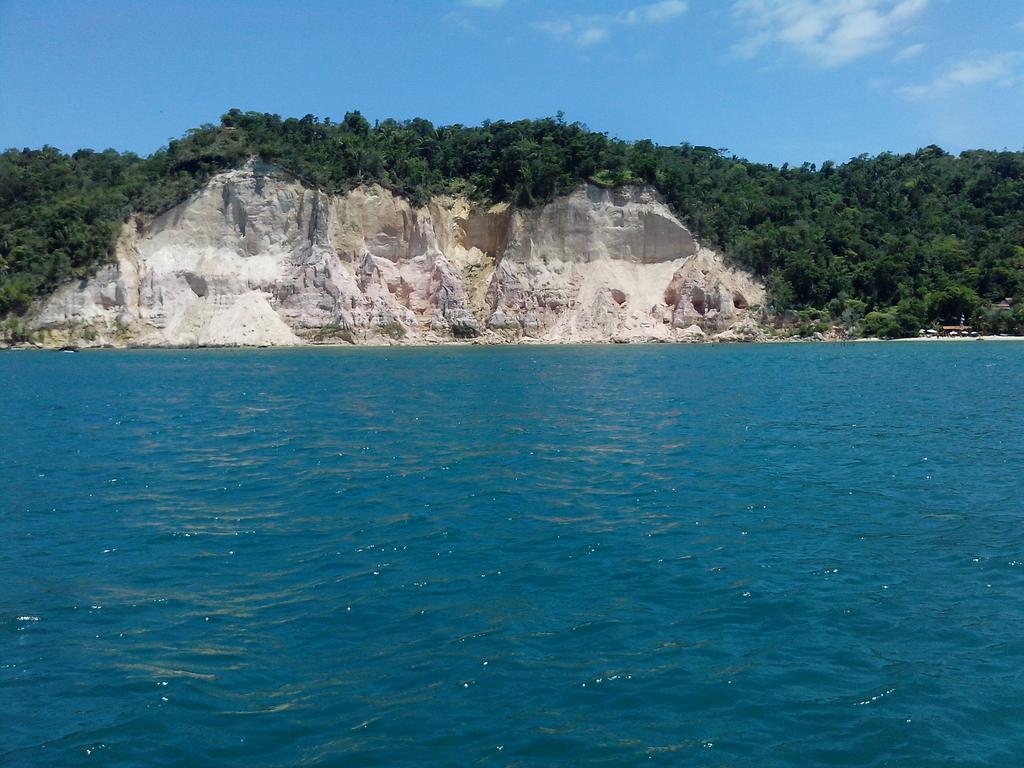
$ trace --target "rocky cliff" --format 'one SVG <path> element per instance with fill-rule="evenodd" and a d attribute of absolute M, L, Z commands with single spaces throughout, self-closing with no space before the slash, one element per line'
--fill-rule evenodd
<path fill-rule="evenodd" d="M 719 333 L 725 340 L 757 337 L 753 310 L 765 302 L 764 287 L 750 275 L 726 266 L 717 254 L 700 246 L 651 187 L 605 190 L 588 185 L 539 209 L 517 210 L 505 205 L 482 210 L 461 199 L 436 199 L 421 209 L 379 187 L 362 187 L 340 196 L 326 195 L 276 167 L 255 161 L 218 176 L 192 198 L 151 221 L 134 220 L 125 226 L 117 245 L 117 261 L 86 280 L 63 286 L 28 314 L 27 324 L 49 345 L 182 346 L 287 345 L 312 342 L 425 343 L 462 339 L 545 342 L 699 340 Z"/>

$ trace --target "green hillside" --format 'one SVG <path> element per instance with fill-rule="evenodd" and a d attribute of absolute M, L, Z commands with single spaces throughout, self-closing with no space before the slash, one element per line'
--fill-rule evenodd
<path fill-rule="evenodd" d="M 341 122 L 229 110 L 218 124 L 198 127 L 147 158 L 114 151 L 9 150 L 0 155 L 0 315 L 23 313 L 34 298 L 110 259 L 120 225 L 132 212 L 156 213 L 180 202 L 218 172 L 258 155 L 333 193 L 374 181 L 420 204 L 437 193 L 461 193 L 481 202 L 511 201 L 520 206 L 539 205 L 587 180 L 607 187 L 647 181 L 661 189 L 674 211 L 709 245 L 766 278 L 774 309 L 803 322 L 838 322 L 866 334 L 915 335 L 919 328 L 968 317 L 977 328 L 992 331 L 1024 332 L 1024 300 L 1008 311 L 992 307 L 1006 297 L 1024 299 L 1024 152 L 969 151 L 953 157 L 934 145 L 907 155 L 859 156 L 846 163 L 782 167 L 753 163 L 709 147 L 619 141 L 558 118 L 437 127 L 425 120 L 367 122 L 358 112 L 348 113 Z"/>

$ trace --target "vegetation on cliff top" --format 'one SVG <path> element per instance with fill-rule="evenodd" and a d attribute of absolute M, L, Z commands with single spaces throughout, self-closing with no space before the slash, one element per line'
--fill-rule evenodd
<path fill-rule="evenodd" d="M 619 141 L 558 118 L 436 127 L 426 120 L 384 121 L 372 126 L 356 111 L 339 122 L 229 110 L 218 125 L 203 125 L 146 158 L 114 151 L 9 150 L 0 155 L 0 314 L 23 312 L 33 299 L 111 259 L 119 226 L 134 212 L 156 213 L 182 201 L 216 173 L 258 155 L 333 193 L 374 181 L 420 204 L 438 193 L 461 193 L 479 201 L 511 201 L 523 207 L 541 204 L 587 180 L 608 187 L 639 182 L 656 184 L 671 207 L 703 240 L 736 262 L 766 277 L 774 309 L 798 311 L 805 320 L 835 320 L 881 336 L 903 336 L 939 322 L 958 322 L 961 315 L 986 331 L 1024 331 L 1024 152 L 968 151 L 955 158 L 934 145 L 907 155 L 860 156 L 845 163 L 778 167 L 750 162 L 709 147 Z M 995 310 L 991 305 L 1006 297 L 1018 298 L 1013 311 Z"/>

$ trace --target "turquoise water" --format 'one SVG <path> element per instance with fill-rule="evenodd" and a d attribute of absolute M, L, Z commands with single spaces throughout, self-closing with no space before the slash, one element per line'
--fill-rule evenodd
<path fill-rule="evenodd" d="M 7 766 L 595 765 L 782 766 L 1020 766 L 1024 755 L 1024 403 L 1024 344 L 926 344 L 259 351 L 184 351 L 0 354 L 0 764 Z"/>

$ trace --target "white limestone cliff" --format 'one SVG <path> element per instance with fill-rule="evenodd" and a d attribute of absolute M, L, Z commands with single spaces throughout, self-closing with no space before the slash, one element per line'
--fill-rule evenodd
<path fill-rule="evenodd" d="M 361 187 L 335 197 L 312 188 L 276 167 L 255 161 L 217 176 L 191 198 L 149 222 L 136 219 L 126 224 L 116 247 L 117 264 L 101 267 L 91 278 L 63 286 L 31 311 L 26 322 L 48 345 L 187 346 L 293 345 L 311 342 L 428 343 L 462 339 L 547 342 L 701 340 L 705 332 L 738 340 L 756 337 L 752 310 L 765 304 L 764 287 L 748 273 L 728 267 L 716 253 L 700 246 L 651 187 L 606 190 L 587 185 L 538 209 L 516 210 L 504 204 L 482 211 L 463 199 L 437 198 L 419 209 L 380 187 Z"/>

